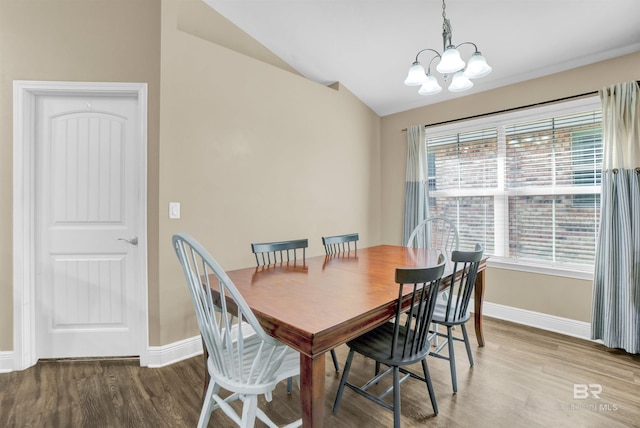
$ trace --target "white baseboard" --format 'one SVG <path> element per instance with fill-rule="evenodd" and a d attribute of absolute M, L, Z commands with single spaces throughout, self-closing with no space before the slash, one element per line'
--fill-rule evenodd
<path fill-rule="evenodd" d="M 200 336 L 189 338 L 163 346 L 152 346 L 148 348 L 147 359 L 147 366 L 151 368 L 158 368 L 170 365 L 179 361 L 184 360 L 202 354 L 203 350 Z M 8 373 L 15 370 L 14 361 L 14 351 L 0 351 L 0 373 Z"/>
<path fill-rule="evenodd" d="M 483 306 L 483 316 L 491 317 L 508 321 L 583 339 L 590 340 L 590 323 L 578 321 L 546 314 L 497 304 L 484 301 Z M 195 336 L 180 341 L 161 346 L 149 347 L 147 356 L 149 368 L 159 368 L 202 354 L 203 350 L 200 336 Z M 13 351 L 8 351 L 0 352 L 0 373 L 13 372 Z M 473 300 L 469 305 L 473 309 Z"/>
<path fill-rule="evenodd" d="M 13 351 L 0 351 L 0 373 L 7 373 L 13 371 L 14 365 L 14 355 Z"/>
<path fill-rule="evenodd" d="M 542 313 L 497 304 L 485 301 L 483 304 L 483 316 L 492 317 L 558 333 L 583 339 L 590 340 L 591 323 L 564 318 Z M 469 307 L 473 308 L 473 303 L 470 303 Z"/>
<path fill-rule="evenodd" d="M 165 345 L 156 347 L 149 347 L 148 354 L 148 367 L 153 368 L 163 367 L 192 357 L 203 353 L 201 337 L 199 335 L 194 337 L 188 338 L 180 341 Z"/>
<path fill-rule="evenodd" d="M 496 318 L 508 321 L 583 339 L 590 340 L 590 323 L 560 317 L 502 305 L 484 301 L 483 306 L 483 316 Z M 182 341 L 160 347 L 150 347 L 149 352 L 149 367 L 162 367 L 191 357 L 202 353 L 202 343 L 199 335 Z M 469 306 L 473 308 L 473 300 Z"/>

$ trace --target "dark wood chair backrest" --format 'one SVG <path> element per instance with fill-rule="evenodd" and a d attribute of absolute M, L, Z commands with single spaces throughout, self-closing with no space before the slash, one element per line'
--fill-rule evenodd
<path fill-rule="evenodd" d="M 308 239 L 299 239 L 297 240 L 284 241 L 261 243 L 252 243 L 251 246 L 252 251 L 255 255 L 257 266 L 293 261 L 302 260 L 303 264 L 306 259 L 306 249 L 308 246 Z M 298 256 L 299 252 L 303 255 L 300 259 Z"/>
<path fill-rule="evenodd" d="M 399 286 L 398 303 L 394 323 L 393 336 L 390 351 L 390 358 L 400 365 L 423 359 L 430 351 L 429 330 L 441 280 L 445 267 L 445 256 L 440 255 L 437 266 L 422 268 L 396 269 L 395 281 Z M 402 303 L 407 300 L 404 296 L 407 286 L 411 286 L 410 305 L 413 309 L 408 313 L 402 309 Z"/>
<path fill-rule="evenodd" d="M 322 242 L 325 249 L 326 254 L 334 254 L 344 252 L 351 251 L 353 245 L 353 250 L 357 250 L 357 242 L 359 239 L 359 233 L 353 233 L 349 234 L 330 236 L 322 237 Z"/>
<path fill-rule="evenodd" d="M 478 243 L 473 251 L 452 251 L 451 260 L 454 264 L 455 273 L 450 286 L 447 305 L 444 319 L 450 322 L 455 322 L 466 321 L 469 315 L 468 310 L 469 302 L 472 297 L 478 269 L 483 256 L 484 247 Z"/>

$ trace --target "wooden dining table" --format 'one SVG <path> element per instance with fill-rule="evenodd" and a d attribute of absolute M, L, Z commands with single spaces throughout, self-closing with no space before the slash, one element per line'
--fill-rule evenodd
<path fill-rule="evenodd" d="M 423 267 L 436 265 L 439 251 L 388 245 L 381 245 L 333 255 L 313 257 L 300 261 L 240 269 L 227 272 L 267 333 L 300 352 L 300 390 L 303 427 L 323 427 L 325 404 L 325 353 L 389 320 L 394 316 L 398 288 L 394 281 L 396 268 Z M 482 330 L 482 306 L 486 260 L 482 260 L 476 281 L 474 304 L 475 329 L 479 347 L 484 345 Z M 444 288 L 453 275 L 452 262 L 447 262 L 442 282 Z"/>

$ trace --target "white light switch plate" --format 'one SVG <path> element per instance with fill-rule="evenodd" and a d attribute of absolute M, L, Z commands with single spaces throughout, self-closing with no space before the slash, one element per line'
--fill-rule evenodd
<path fill-rule="evenodd" d="M 179 219 L 180 217 L 180 203 L 178 202 L 170 202 L 169 205 L 169 218 L 172 219 Z"/>

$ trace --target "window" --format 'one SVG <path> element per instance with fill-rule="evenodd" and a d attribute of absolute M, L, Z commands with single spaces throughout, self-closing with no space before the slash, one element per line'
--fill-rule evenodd
<path fill-rule="evenodd" d="M 475 242 L 484 243 L 487 254 L 511 263 L 560 266 L 571 269 L 587 271 L 593 267 L 599 213 L 602 149 L 600 100 L 595 98 L 502 115 L 467 123 L 427 129 L 427 162 L 430 214 L 452 218 L 457 222 L 462 248 L 471 248 Z"/>
<path fill-rule="evenodd" d="M 456 220 L 462 246 L 470 242 L 484 243 L 487 253 L 494 254 L 494 195 L 498 187 L 498 149 L 496 129 L 486 129 L 465 133 L 453 134 L 427 140 L 427 149 L 429 185 L 429 208 L 431 215 L 444 216 Z"/>

